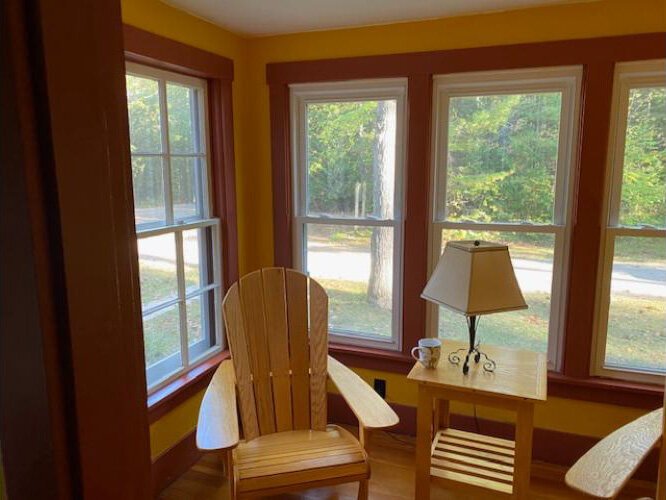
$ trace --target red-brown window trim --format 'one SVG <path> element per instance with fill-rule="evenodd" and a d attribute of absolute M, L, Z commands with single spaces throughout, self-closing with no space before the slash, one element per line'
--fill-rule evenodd
<path fill-rule="evenodd" d="M 203 390 L 207 387 L 216 369 L 223 360 L 231 358 L 228 350 L 225 350 L 191 369 L 167 385 L 148 396 L 148 419 L 150 424 L 158 420 L 172 409 Z"/>
<path fill-rule="evenodd" d="M 237 234 L 232 96 L 232 83 L 234 76 L 234 68 L 232 60 L 130 26 L 124 25 L 125 60 L 204 79 L 208 85 L 209 138 L 211 147 L 210 166 L 212 174 L 213 202 L 213 215 L 220 218 L 223 285 L 226 289 L 238 279 L 238 238 Z M 215 369 L 222 359 L 229 356 L 227 350 L 197 366 L 148 398 L 149 418 L 152 422 L 206 386 Z"/>
<path fill-rule="evenodd" d="M 622 382 L 589 376 L 597 279 L 597 262 L 600 249 L 605 175 L 614 67 L 617 62 L 666 58 L 666 33 L 647 34 L 427 52 L 267 64 L 266 79 L 269 86 L 273 185 L 274 261 L 276 265 L 292 267 L 292 217 L 289 112 L 289 84 L 375 78 L 405 77 L 409 79 L 408 101 L 407 178 L 403 305 L 403 351 L 398 353 L 333 344 L 330 350 L 352 366 L 404 373 L 412 363 L 408 351 L 426 331 L 426 305 L 419 297 L 427 279 L 427 252 L 430 151 L 431 81 L 434 74 L 553 66 L 580 65 L 584 67 L 578 159 L 574 177 L 575 200 L 573 208 L 570 269 L 568 285 L 562 373 L 552 373 L 549 378 L 550 395 L 641 407 L 659 406 L 662 388 L 650 385 Z"/>

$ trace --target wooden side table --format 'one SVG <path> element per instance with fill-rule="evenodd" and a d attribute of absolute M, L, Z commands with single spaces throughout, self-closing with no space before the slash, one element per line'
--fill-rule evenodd
<path fill-rule="evenodd" d="M 416 381 L 418 388 L 415 499 L 424 500 L 430 499 L 430 478 L 434 477 L 450 485 L 453 489 L 492 490 L 500 496 L 523 499 L 528 498 L 532 450 L 534 404 L 545 401 L 547 396 L 547 360 L 544 354 L 485 345 L 484 349 L 498 364 L 494 373 L 485 372 L 481 364 L 472 363 L 468 375 L 463 375 L 461 366 L 451 364 L 446 358 L 446 353 L 467 346 L 463 342 L 445 341 L 442 347 L 443 355 L 436 369 L 426 369 L 417 361 L 407 378 Z M 509 410 L 516 413 L 515 441 L 507 440 L 449 428 L 449 401 L 457 401 Z"/>

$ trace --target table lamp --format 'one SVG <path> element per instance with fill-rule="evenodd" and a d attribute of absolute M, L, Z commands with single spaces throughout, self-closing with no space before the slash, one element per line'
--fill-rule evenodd
<path fill-rule="evenodd" d="M 484 357 L 484 369 L 491 372 L 495 370 L 497 364 L 479 349 L 476 337 L 479 316 L 488 314 L 525 309 L 528 307 L 517 282 L 507 246 L 478 240 L 476 241 L 452 241 L 448 242 L 421 296 L 425 299 L 448 308 L 464 315 L 467 319 L 469 335 L 469 348 L 464 348 L 450 353 L 448 358 L 451 363 L 460 364 L 462 354 L 467 350 L 462 370 L 464 374 L 468 374 L 470 356 L 477 363 Z"/>

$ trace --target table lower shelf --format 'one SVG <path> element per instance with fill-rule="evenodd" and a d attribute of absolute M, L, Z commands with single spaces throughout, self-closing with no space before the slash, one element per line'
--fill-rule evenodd
<path fill-rule="evenodd" d="M 432 445 L 430 474 L 434 477 L 474 487 L 484 488 L 511 495 L 513 491 L 514 459 L 515 455 L 515 442 L 474 433 L 448 428 L 437 431 Z"/>

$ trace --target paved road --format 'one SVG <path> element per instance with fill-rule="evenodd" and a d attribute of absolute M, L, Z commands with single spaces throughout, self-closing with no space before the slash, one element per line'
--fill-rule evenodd
<path fill-rule="evenodd" d="M 355 250 L 342 250 L 311 242 L 308 260 L 308 270 L 314 277 L 362 282 L 366 282 L 369 276 L 370 262 L 370 253 L 361 249 Z M 617 293 L 666 298 L 666 266 L 653 266 L 637 264 L 617 264 L 613 272 L 613 292 Z M 550 292 L 552 267 L 551 262 L 535 259 L 519 259 L 513 259 L 515 272 L 523 292 Z M 140 240 L 139 245 L 141 255 L 155 266 L 173 269 L 173 235 L 164 235 L 158 237 Z M 185 240 L 184 259 L 186 264 L 194 265 L 198 264 L 198 245 L 194 232 L 190 232 Z"/>
<path fill-rule="evenodd" d="M 313 276 L 328 279 L 335 279 L 364 282 L 368 280 L 370 264 L 370 254 L 366 251 L 338 251 L 325 247 L 311 244 L 308 259 L 308 269 Z M 666 266 L 656 266 L 625 264 L 620 264 L 615 266 L 613 274 L 613 292 L 666 298 Z M 517 278 L 523 292 L 550 292 L 551 284 L 552 264 L 548 261 L 533 259 L 512 259 Z"/>

